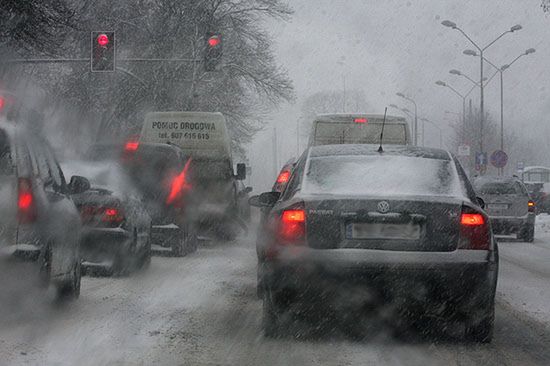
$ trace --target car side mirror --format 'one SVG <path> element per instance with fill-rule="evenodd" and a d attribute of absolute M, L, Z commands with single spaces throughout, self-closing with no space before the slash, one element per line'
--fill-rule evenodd
<path fill-rule="evenodd" d="M 246 178 L 246 165 L 243 163 L 238 163 L 237 166 L 237 170 L 236 179 L 239 180 L 245 180 Z"/>
<path fill-rule="evenodd" d="M 253 196 L 249 199 L 249 203 L 251 206 L 258 207 L 273 207 L 280 197 L 280 192 L 266 192 L 259 195 Z"/>
<path fill-rule="evenodd" d="M 477 199 L 477 201 L 479 205 L 482 209 L 486 209 L 485 208 L 486 205 L 484 200 L 480 197 L 476 197 Z"/>
<path fill-rule="evenodd" d="M 87 178 L 80 176 L 72 176 L 68 185 L 69 193 L 72 194 L 77 194 L 82 193 L 90 189 L 91 187 L 89 180 Z"/>

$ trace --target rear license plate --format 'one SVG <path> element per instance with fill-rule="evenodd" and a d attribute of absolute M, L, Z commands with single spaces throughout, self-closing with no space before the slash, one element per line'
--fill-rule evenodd
<path fill-rule="evenodd" d="M 409 240 L 419 240 L 421 231 L 420 225 L 411 223 L 407 224 L 374 223 L 353 223 L 348 225 L 346 231 L 348 239 L 386 239 Z"/>
<path fill-rule="evenodd" d="M 495 210 L 503 210 L 508 209 L 508 204 L 488 204 L 487 207 L 488 209 Z"/>

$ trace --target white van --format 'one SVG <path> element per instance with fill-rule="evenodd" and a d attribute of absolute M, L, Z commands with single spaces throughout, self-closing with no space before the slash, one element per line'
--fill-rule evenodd
<path fill-rule="evenodd" d="M 197 157 L 211 158 L 218 160 L 231 160 L 230 140 L 228 135 L 225 118 L 221 113 L 195 112 L 151 112 L 146 115 L 145 120 L 140 137 L 140 142 L 153 143 L 167 143 L 175 145 L 179 147 L 185 152 L 189 152 L 192 156 Z"/>
<path fill-rule="evenodd" d="M 384 115 L 374 114 L 325 114 L 316 116 L 312 128 L 309 140 L 309 146 L 340 144 L 376 144 L 380 143 L 380 137 L 382 130 Z M 408 124 L 403 117 L 391 116 L 387 115 L 384 131 L 382 144 L 405 145 L 411 145 L 411 136 Z"/>
<path fill-rule="evenodd" d="M 188 178 L 192 188 L 193 201 L 197 203 L 194 213 L 198 216 L 202 227 L 212 231 L 223 239 L 232 239 L 235 235 L 238 206 L 239 188 L 238 181 L 246 178 L 246 164 L 237 164 L 237 171 L 234 175 L 233 163 L 230 145 L 230 141 L 224 116 L 220 113 L 196 112 L 151 112 L 146 115 L 145 120 L 139 140 L 140 144 L 160 143 L 173 145 L 181 149 L 186 159 L 190 161 Z"/>

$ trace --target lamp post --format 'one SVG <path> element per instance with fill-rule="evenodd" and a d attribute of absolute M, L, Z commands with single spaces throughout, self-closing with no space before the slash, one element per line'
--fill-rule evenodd
<path fill-rule="evenodd" d="M 399 92 L 400 93 L 396 93 L 396 95 L 412 103 L 413 103 L 415 109 L 414 116 L 414 145 L 418 147 L 418 112 L 417 103 L 411 98 Z"/>
<path fill-rule="evenodd" d="M 483 53 L 491 46 L 499 40 L 508 33 L 512 33 L 518 31 L 522 29 L 522 25 L 514 25 L 508 30 L 504 32 L 491 42 L 483 47 L 477 45 L 462 29 L 457 26 L 457 24 L 449 20 L 444 20 L 441 24 L 446 27 L 457 30 L 479 51 L 480 61 L 480 80 L 479 84 L 480 88 L 480 138 L 479 143 L 480 153 L 483 153 L 483 138 L 484 110 L 484 69 L 483 65 L 484 61 Z"/>
<path fill-rule="evenodd" d="M 466 141 L 466 121 L 465 117 L 466 109 L 466 101 L 467 97 L 476 87 L 474 86 L 468 93 L 464 94 L 464 95 L 447 83 L 440 80 L 439 80 L 435 82 L 436 85 L 450 89 L 450 90 L 462 99 L 462 142 L 465 143 Z"/>
<path fill-rule="evenodd" d="M 500 67 L 500 68 L 490 61 L 483 57 L 483 60 L 489 64 L 498 71 L 495 72 L 500 74 L 500 104 L 501 120 L 500 143 L 500 150 L 504 150 L 504 96 L 503 77 L 504 71 L 508 69 L 517 61 L 522 57 L 536 52 L 535 48 L 529 48 L 518 56 L 511 62 Z M 479 56 L 474 50 L 465 50 L 463 54 L 474 56 Z"/>

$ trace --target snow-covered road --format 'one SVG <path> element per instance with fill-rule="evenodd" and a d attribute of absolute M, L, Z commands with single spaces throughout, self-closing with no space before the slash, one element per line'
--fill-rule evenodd
<path fill-rule="evenodd" d="M 301 338 L 265 339 L 261 332 L 261 302 L 255 298 L 255 253 L 252 236 L 230 244 L 205 243 L 197 253 L 185 258 L 154 257 L 150 270 L 128 278 L 83 278 L 81 298 L 77 302 L 60 308 L 51 305 L 47 298 L 13 309 L 0 320 L 0 365 L 153 365 L 387 365 L 550 365 L 550 235 L 550 217 L 542 217 L 537 226 L 537 240 L 533 245 L 506 240 L 501 242 L 501 273 L 498 290 L 495 339 L 491 345 L 464 344 L 451 336 L 437 340 L 427 337 L 394 338 L 382 328 L 370 339 L 357 343 L 332 328 L 314 331 Z"/>

